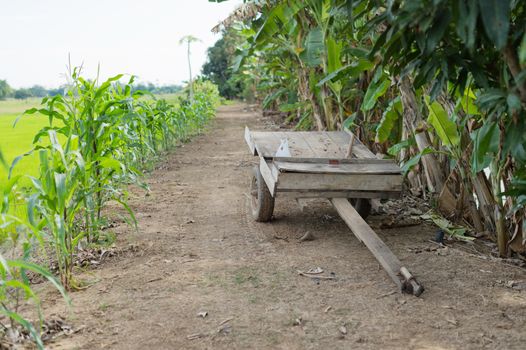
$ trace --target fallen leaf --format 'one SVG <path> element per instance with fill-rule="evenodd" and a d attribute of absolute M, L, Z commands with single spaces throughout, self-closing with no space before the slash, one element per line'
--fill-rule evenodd
<path fill-rule="evenodd" d="M 300 239 L 299 237 L 299 241 L 303 242 L 306 241 L 310 241 L 315 240 L 315 236 L 308 231 L 309 232 L 306 232 Z"/>
<path fill-rule="evenodd" d="M 220 334 L 227 334 L 231 333 L 232 329 L 231 325 L 227 324 L 225 324 L 218 328 L 217 333 Z"/>
<path fill-rule="evenodd" d="M 204 337 L 205 335 L 201 333 L 196 333 L 198 334 L 192 334 L 187 336 L 187 339 L 190 340 L 194 340 Z"/>
<path fill-rule="evenodd" d="M 309 269 L 306 273 L 311 274 L 320 274 L 324 272 L 324 270 L 320 267 L 317 267 Z"/>
<path fill-rule="evenodd" d="M 300 326 L 302 323 L 302 318 L 300 317 L 298 318 L 296 318 L 293 323 L 293 326 Z"/>
<path fill-rule="evenodd" d="M 454 319 L 446 319 L 447 322 L 455 326 L 459 325 L 458 324 L 458 321 Z"/>

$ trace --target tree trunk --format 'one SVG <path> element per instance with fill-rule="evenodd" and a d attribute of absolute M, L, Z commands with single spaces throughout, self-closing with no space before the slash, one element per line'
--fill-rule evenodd
<path fill-rule="evenodd" d="M 476 195 L 479 203 L 479 207 L 483 214 L 484 218 L 484 225 L 486 230 L 491 232 L 495 232 L 496 227 L 494 217 L 494 210 L 495 202 L 492 193 L 491 188 L 485 175 L 483 172 L 479 172 L 473 179 L 473 184 Z"/>
<path fill-rule="evenodd" d="M 303 102 L 310 102 L 312 110 L 312 118 L 313 118 L 317 128 L 317 130 L 321 131 L 326 129 L 325 123 L 321 117 L 320 109 L 316 101 L 316 98 L 309 86 L 308 79 L 308 75 L 305 68 L 301 67 L 299 70 L 298 89 L 298 94 L 300 98 Z"/>
<path fill-rule="evenodd" d="M 425 124 L 421 113 L 417 103 L 415 94 L 410 81 L 407 77 L 403 77 L 399 84 L 399 89 L 401 93 L 401 98 L 404 111 L 404 125 L 414 134 L 418 149 L 421 152 L 428 147 L 432 147 L 426 131 L 419 128 Z M 439 193 L 441 192 L 444 184 L 444 178 L 439 163 L 433 154 L 428 154 L 421 157 L 425 172 L 429 189 L 434 192 Z"/>
<path fill-rule="evenodd" d="M 187 41 L 188 49 L 187 54 L 188 58 L 189 74 L 189 93 L 190 101 L 193 101 L 194 97 L 193 84 L 192 72 L 191 67 L 191 58 L 190 60 L 191 55 L 190 44 L 190 40 Z"/>
<path fill-rule="evenodd" d="M 507 64 L 514 79 L 516 79 L 522 71 L 516 51 L 516 48 L 509 44 L 503 49 L 503 55 L 504 59 Z M 522 81 L 516 81 L 521 101 L 524 106 L 526 106 L 526 82 Z"/>

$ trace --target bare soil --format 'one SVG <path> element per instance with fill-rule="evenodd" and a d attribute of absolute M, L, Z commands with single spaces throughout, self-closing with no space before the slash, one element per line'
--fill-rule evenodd
<path fill-rule="evenodd" d="M 47 346 L 54 349 L 392 349 L 524 349 L 526 345 L 526 291 L 513 289 L 510 281 L 526 281 L 526 270 L 477 254 L 473 245 L 457 243 L 442 249 L 430 241 L 437 229 L 427 224 L 391 229 L 376 229 L 379 235 L 427 289 L 420 298 L 395 292 L 395 286 L 367 249 L 358 242 L 327 201 L 311 201 L 302 211 L 294 200 L 277 200 L 274 221 L 260 225 L 251 219 L 248 192 L 251 167 L 258 161 L 249 154 L 243 138 L 243 126 L 262 129 L 270 125 L 269 120 L 238 105 L 221 107 L 208 131 L 169 155 L 150 176 L 151 195 L 137 190 L 131 201 L 139 222 L 139 233 L 123 223 L 112 229 L 118 234 L 118 247 L 126 251 L 109 258 L 98 268 L 87 271 L 80 277 L 95 282 L 91 287 L 71 294 L 73 305 L 69 312 L 55 291 L 45 286 L 43 297 L 47 315 L 67 315 L 66 322 L 73 327 L 74 334 L 57 338 Z M 297 270 L 306 270 L 320 266 L 326 276 L 333 272 L 334 280 L 316 280 L 298 275 Z M 298 242 L 308 230 L 316 237 L 314 241 Z"/>

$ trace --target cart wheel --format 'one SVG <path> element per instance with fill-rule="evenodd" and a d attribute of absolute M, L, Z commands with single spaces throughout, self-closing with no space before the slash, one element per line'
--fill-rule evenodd
<path fill-rule="evenodd" d="M 371 211 L 371 204 L 369 199 L 363 198 L 353 198 L 349 199 L 350 202 L 363 219 L 366 219 L 369 215 Z"/>
<path fill-rule="evenodd" d="M 258 166 L 253 167 L 253 175 L 251 183 L 250 191 L 251 197 L 251 203 L 252 215 L 255 221 L 260 222 L 266 222 L 270 221 L 273 213 L 275 200 L 272 196 L 262 176 Z"/>

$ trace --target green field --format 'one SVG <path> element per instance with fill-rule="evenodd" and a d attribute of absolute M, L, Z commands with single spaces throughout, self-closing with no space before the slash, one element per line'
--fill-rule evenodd
<path fill-rule="evenodd" d="M 41 98 L 31 98 L 26 100 L 17 100 L 11 99 L 0 102 L 0 148 L 5 158 L 8 165 L 18 156 L 32 149 L 32 143 L 34 136 L 38 130 L 47 125 L 48 121 L 46 117 L 35 114 L 22 117 L 13 129 L 13 122 L 27 109 L 39 106 Z M 32 175 L 37 175 L 38 167 L 38 162 L 37 155 L 31 155 L 20 161 L 16 166 L 13 174 Z M 2 166 L 0 166 L 0 189 L 7 182 L 8 171 Z M 165 99 L 172 104 L 177 104 L 177 94 L 156 95 L 156 97 Z M 21 186 L 29 184 L 30 180 L 26 178 L 21 180 Z"/>
<path fill-rule="evenodd" d="M 0 101 L 0 148 L 9 166 L 14 158 L 32 149 L 32 140 L 37 131 L 47 124 L 48 120 L 44 116 L 38 115 L 31 115 L 22 117 L 14 128 L 13 125 L 14 122 L 25 110 L 39 105 L 41 98 L 32 98 L 25 100 L 12 100 Z M 33 155 L 24 159 L 18 163 L 13 174 L 19 174 L 36 175 L 38 168 L 37 157 Z M 7 180 L 7 170 L 0 166 L 0 188 L 4 185 Z M 29 183 L 29 179 L 22 179 L 22 185 Z"/>

